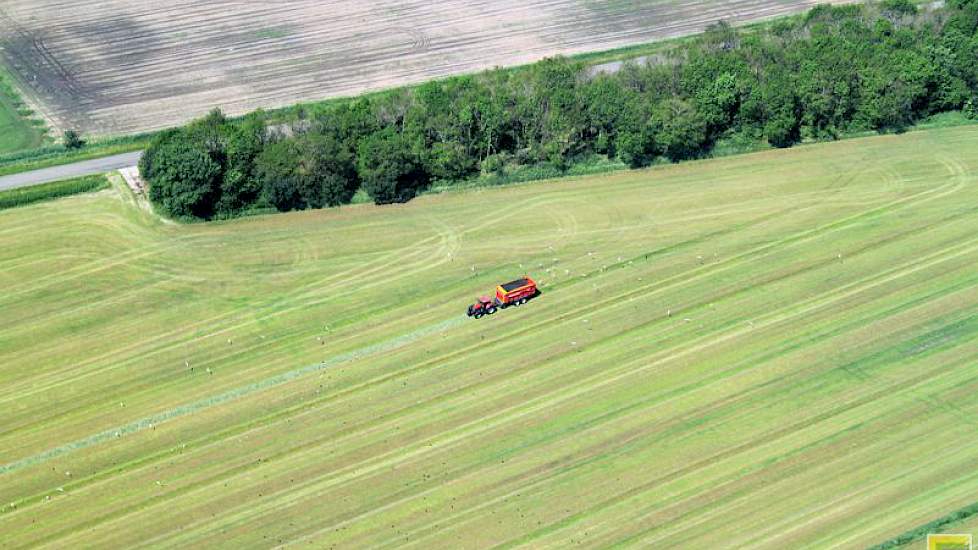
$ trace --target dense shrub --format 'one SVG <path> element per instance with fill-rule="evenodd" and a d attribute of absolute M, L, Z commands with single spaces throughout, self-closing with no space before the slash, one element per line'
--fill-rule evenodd
<path fill-rule="evenodd" d="M 63 144 L 66 150 L 74 150 L 82 148 L 85 144 L 85 143 L 78 132 L 74 130 L 66 130 L 63 135 Z"/>
<path fill-rule="evenodd" d="M 428 178 L 420 163 L 409 138 L 391 127 L 364 137 L 358 148 L 358 169 L 364 189 L 377 204 L 384 204 L 407 201 L 415 196 L 428 182 Z"/>
<path fill-rule="evenodd" d="M 745 33 L 720 22 L 700 36 L 642 64 L 628 64 L 613 74 L 592 74 L 590 67 L 562 58 L 547 59 L 528 67 L 446 79 L 344 103 L 294 109 L 291 125 L 268 125 L 260 112 L 233 123 L 218 112 L 181 129 L 159 135 L 142 161 L 154 202 L 170 216 L 203 218 L 235 216 L 252 208 L 273 206 L 281 211 L 346 204 L 360 187 L 378 204 L 410 200 L 429 185 L 478 177 L 507 181 L 515 174 L 560 173 L 600 155 L 636 168 L 664 160 L 675 162 L 709 156 L 715 144 L 747 137 L 781 147 L 863 131 L 898 132 L 935 113 L 960 109 L 973 118 L 978 109 L 978 0 L 949 0 L 944 7 L 919 8 L 909 0 L 884 0 L 879 3 L 841 6 L 819 5 L 804 15 L 777 22 L 760 31 Z"/>

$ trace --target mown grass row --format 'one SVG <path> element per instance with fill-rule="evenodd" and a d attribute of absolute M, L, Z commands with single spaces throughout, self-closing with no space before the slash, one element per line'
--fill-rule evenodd
<path fill-rule="evenodd" d="M 863 547 L 911 528 L 954 494 L 929 482 L 931 475 L 972 490 L 973 444 L 935 453 L 924 433 L 973 438 L 973 427 L 961 421 L 975 406 L 958 398 L 975 390 L 975 205 L 971 195 L 978 132 L 962 129 L 852 142 L 576 180 L 425 197 L 410 205 L 382 209 L 364 206 L 200 225 L 153 224 L 106 195 L 81 205 L 53 204 L 44 218 L 13 211 L 0 224 L 0 353 L 0 465 L 30 461 L 0 477 L 0 534 L 10 546 L 262 546 L 309 542 L 318 547 L 594 546 L 632 543 L 635 547 Z M 477 322 L 461 317 L 469 299 L 525 269 L 546 285 L 539 301 Z M 102 432 L 109 435 L 52 457 L 44 452 Z M 400 339 L 430 325 L 444 329 L 394 349 Z M 199 402 L 208 405 L 168 419 L 160 416 Z M 960 410 L 934 407 L 934 395 L 961 405 Z M 151 418 L 137 434 L 124 427 Z"/>
<path fill-rule="evenodd" d="M 917 527 L 889 540 L 871 547 L 866 550 L 887 550 L 904 547 L 912 542 L 925 540 L 928 534 L 939 534 L 944 532 L 945 528 L 952 525 L 978 516 L 978 503 L 975 503 L 959 509 L 947 515 Z"/>
<path fill-rule="evenodd" d="M 109 184 L 105 175 L 98 174 L 32 186 L 0 191 L 0 210 L 14 208 L 73 195 L 98 191 L 108 188 Z"/>

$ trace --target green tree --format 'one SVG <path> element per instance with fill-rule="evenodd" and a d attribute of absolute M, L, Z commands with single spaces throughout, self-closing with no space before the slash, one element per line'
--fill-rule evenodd
<path fill-rule="evenodd" d="M 357 189 L 357 181 L 352 156 L 340 141 L 331 136 L 316 134 L 304 134 L 294 138 L 284 139 L 266 146 L 255 162 L 258 178 L 261 182 L 265 199 L 280 211 L 326 207 L 348 203 Z"/>
<path fill-rule="evenodd" d="M 556 165 L 563 165 L 568 158 L 582 151 L 584 147 L 583 135 L 586 121 L 577 90 L 582 66 L 561 57 L 544 59 L 527 69 L 528 74 L 513 76 L 512 86 L 517 99 L 515 122 L 519 130 L 519 143 L 531 151 L 534 160 L 547 161 Z"/>
<path fill-rule="evenodd" d="M 978 95 L 968 100 L 965 104 L 963 111 L 966 117 L 971 120 L 978 120 Z"/>
<path fill-rule="evenodd" d="M 625 124 L 629 104 L 635 101 L 636 92 L 626 88 L 619 79 L 608 75 L 599 75 L 582 86 L 579 99 L 585 112 L 586 120 L 586 138 L 596 152 L 612 157 L 616 155 L 616 141 L 619 136 L 619 132 Z"/>
<path fill-rule="evenodd" d="M 663 155 L 673 161 L 680 161 L 699 157 L 706 152 L 708 138 L 706 121 L 691 102 L 680 99 L 670 99 L 659 103 L 654 110 L 653 118 L 656 122 L 659 128 L 656 138 L 656 142 L 661 149 Z"/>
<path fill-rule="evenodd" d="M 358 148 L 357 163 L 357 171 L 364 188 L 377 205 L 409 201 L 428 184 L 429 176 L 425 173 L 409 139 L 401 134 L 394 128 L 388 127 L 361 140 Z"/>
<path fill-rule="evenodd" d="M 652 109 L 648 102 L 648 98 L 641 96 L 635 96 L 620 107 L 622 111 L 620 123 L 616 131 L 615 149 L 620 160 L 633 168 L 637 168 L 649 165 L 661 151 L 656 140 L 656 135 L 660 128 L 656 121 L 652 117 Z"/>
<path fill-rule="evenodd" d="M 76 150 L 82 148 L 85 144 L 78 132 L 74 130 L 66 130 L 63 135 L 63 143 L 65 148 L 69 150 Z"/>
<path fill-rule="evenodd" d="M 918 7 L 910 0 L 881 0 L 879 4 L 879 8 L 883 16 L 895 21 L 907 16 L 913 16 L 918 14 Z"/>
<path fill-rule="evenodd" d="M 229 125 L 226 129 L 226 166 L 221 184 L 220 198 L 216 207 L 217 215 L 224 217 L 231 217 L 253 205 L 258 201 L 262 187 L 254 164 L 265 146 L 266 126 L 263 113 L 259 111 L 249 115 L 239 124 Z"/>
<path fill-rule="evenodd" d="M 157 144 L 144 154 L 150 159 L 143 164 L 149 175 L 149 197 L 160 208 L 163 214 L 178 218 L 189 218 L 208 219 L 214 214 L 214 205 L 221 173 L 221 168 L 207 153 L 185 139 L 180 132 L 167 141 Z"/>
<path fill-rule="evenodd" d="M 772 146 L 780 148 L 789 147 L 799 142 L 801 138 L 801 119 L 799 115 L 800 106 L 794 90 L 791 77 L 782 70 L 772 70 L 760 87 L 759 94 L 763 108 L 763 124 L 762 128 L 763 135 Z"/>

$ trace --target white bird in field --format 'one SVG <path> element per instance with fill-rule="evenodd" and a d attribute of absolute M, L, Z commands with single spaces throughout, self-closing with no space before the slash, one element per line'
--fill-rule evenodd
<path fill-rule="evenodd" d="M 185 367 L 189 368 L 190 367 L 190 363 L 189 360 L 185 360 Z"/>
<path fill-rule="evenodd" d="M 228 338 L 227 342 L 229 345 L 233 344 L 233 342 L 231 338 Z"/>

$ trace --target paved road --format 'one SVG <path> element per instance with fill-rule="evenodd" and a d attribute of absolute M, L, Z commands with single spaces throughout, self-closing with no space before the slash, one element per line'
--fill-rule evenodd
<path fill-rule="evenodd" d="M 135 152 L 111 156 L 27 172 L 0 177 L 0 190 L 22 187 L 94 174 L 104 173 L 136 165 L 143 152 Z"/>

